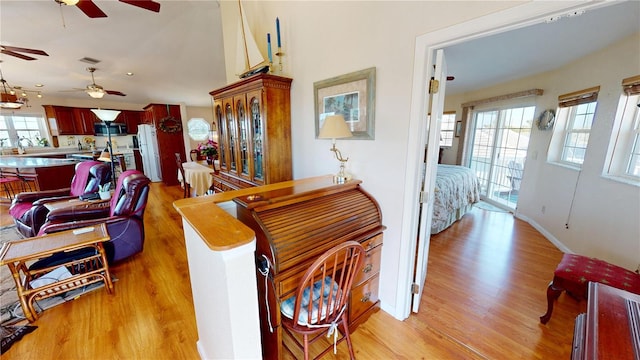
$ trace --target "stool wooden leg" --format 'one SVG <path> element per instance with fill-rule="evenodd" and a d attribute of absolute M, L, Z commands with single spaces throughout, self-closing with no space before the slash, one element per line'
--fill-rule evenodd
<path fill-rule="evenodd" d="M 549 285 L 547 289 L 547 298 L 548 306 L 547 311 L 544 315 L 540 317 L 540 323 L 545 324 L 550 320 L 553 310 L 554 303 L 562 293 L 563 289 L 555 289 L 553 280 Z"/>

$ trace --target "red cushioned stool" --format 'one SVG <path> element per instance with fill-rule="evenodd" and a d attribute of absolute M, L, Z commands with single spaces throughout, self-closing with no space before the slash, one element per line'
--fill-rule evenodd
<path fill-rule="evenodd" d="M 608 263 L 604 261 L 593 258 L 572 254 L 565 254 L 554 273 L 554 277 L 547 290 L 548 309 L 546 313 L 540 317 L 541 323 L 546 324 L 550 319 L 552 314 L 554 302 L 564 290 L 573 297 L 579 300 L 587 299 L 588 283 L 593 282 L 601 283 L 636 294 L 640 294 L 640 274 L 631 271 Z"/>

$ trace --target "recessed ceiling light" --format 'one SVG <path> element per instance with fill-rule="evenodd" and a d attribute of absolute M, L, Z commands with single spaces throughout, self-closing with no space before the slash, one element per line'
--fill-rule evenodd
<path fill-rule="evenodd" d="M 132 72 L 127 72 L 126 75 L 128 76 L 132 76 L 135 74 Z"/>
<path fill-rule="evenodd" d="M 35 84 L 35 87 L 40 88 L 44 86 L 43 84 Z"/>

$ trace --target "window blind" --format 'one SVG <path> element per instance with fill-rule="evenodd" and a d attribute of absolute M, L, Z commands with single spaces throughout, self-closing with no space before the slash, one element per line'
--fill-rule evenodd
<path fill-rule="evenodd" d="M 600 86 L 594 87 L 569 93 L 558 96 L 559 107 L 569 107 L 587 103 L 593 102 L 597 100 L 598 93 L 600 89 Z"/>

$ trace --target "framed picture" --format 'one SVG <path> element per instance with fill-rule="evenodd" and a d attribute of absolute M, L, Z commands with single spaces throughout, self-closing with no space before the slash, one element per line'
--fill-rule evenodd
<path fill-rule="evenodd" d="M 375 67 L 363 70 L 320 81 L 314 83 L 315 109 L 315 133 L 316 139 L 326 116 L 339 114 L 343 116 L 353 135 L 352 139 L 374 140 L 375 81 Z"/>
<path fill-rule="evenodd" d="M 455 130 L 455 134 L 454 132 L 455 137 L 460 137 L 462 129 L 462 121 L 457 121 L 456 123 Z"/>

